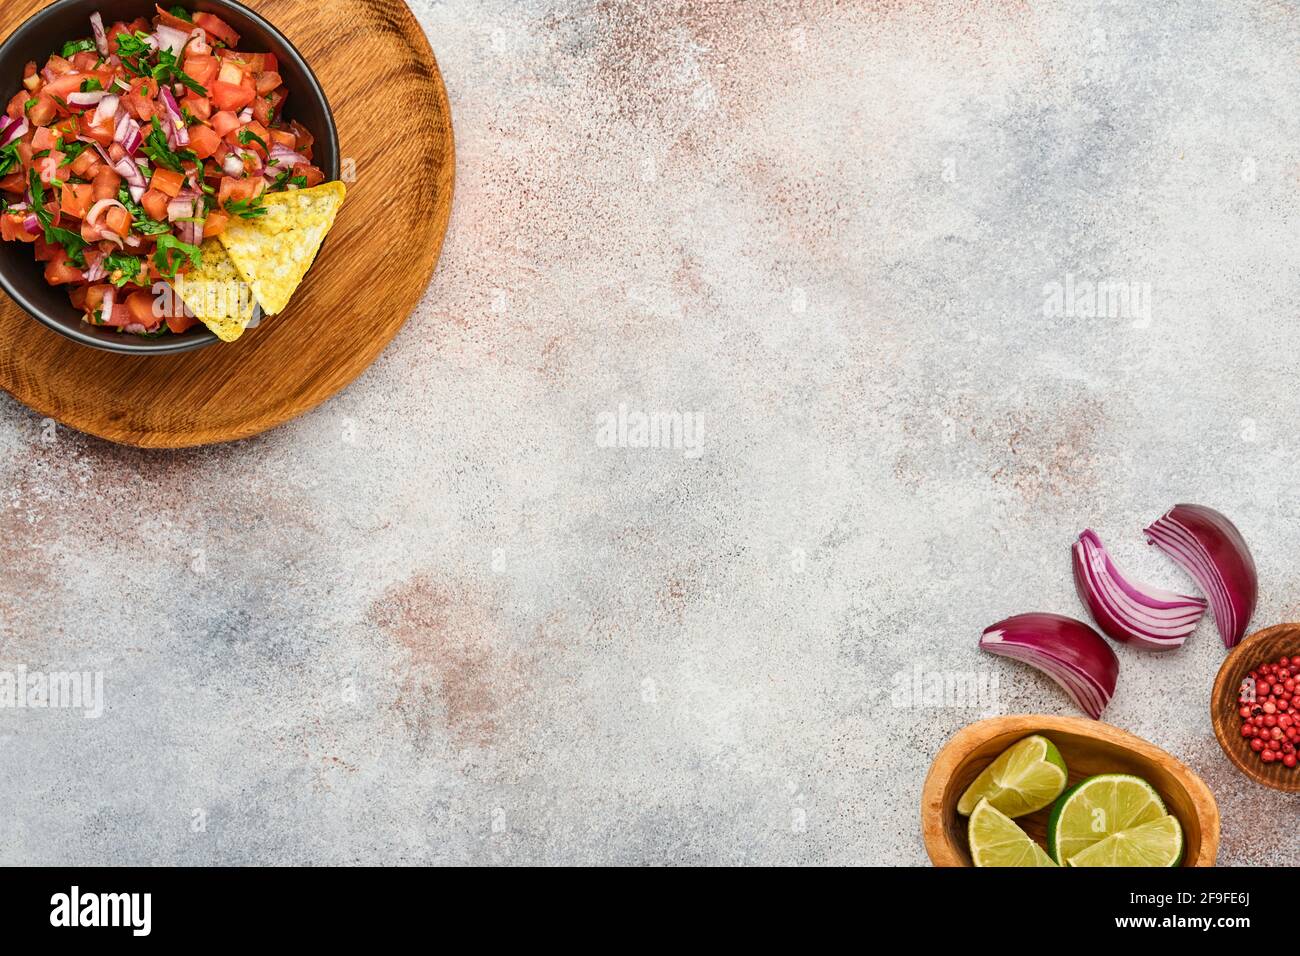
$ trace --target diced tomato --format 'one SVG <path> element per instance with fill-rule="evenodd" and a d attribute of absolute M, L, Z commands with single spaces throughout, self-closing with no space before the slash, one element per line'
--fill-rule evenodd
<path fill-rule="evenodd" d="M 99 324 L 101 325 L 119 328 L 124 328 L 130 325 L 135 324 L 136 320 L 128 306 L 122 302 L 116 300 L 110 313 L 102 316 Z"/>
<path fill-rule="evenodd" d="M 93 193 L 93 186 L 88 184 L 71 184 L 65 183 L 61 192 L 61 207 L 64 214 L 83 220 L 94 202 Z"/>
<path fill-rule="evenodd" d="M 112 286 L 105 284 L 86 286 L 85 295 L 85 304 L 84 308 L 89 312 L 98 311 L 102 306 L 106 294 Z"/>
<path fill-rule="evenodd" d="M 200 97 L 194 94 L 190 94 L 181 101 L 181 105 L 188 108 L 193 115 L 200 120 L 209 121 L 212 115 L 212 108 L 210 99 L 206 97 Z"/>
<path fill-rule="evenodd" d="M 283 130 L 273 129 L 270 132 L 270 142 L 273 146 L 278 144 L 292 150 L 296 150 L 296 136 L 291 132 Z"/>
<path fill-rule="evenodd" d="M 326 178 L 322 170 L 313 165 L 298 164 L 293 167 L 293 174 L 295 177 L 300 176 L 306 178 L 307 188 L 312 188 L 324 182 Z"/>
<path fill-rule="evenodd" d="M 213 129 L 203 126 L 196 126 L 189 130 L 190 147 L 199 159 L 203 160 L 212 156 L 221 143 L 221 139 Z"/>
<path fill-rule="evenodd" d="M 129 296 L 126 303 L 134 322 L 149 328 L 156 326 L 161 318 L 161 310 L 155 315 L 155 305 L 156 299 L 152 292 L 146 291 L 138 291 Z"/>
<path fill-rule="evenodd" d="M 37 166 L 42 184 L 51 185 L 54 180 L 62 178 L 59 168 L 66 156 L 63 152 L 52 150 L 49 155 L 39 161 Z"/>
<path fill-rule="evenodd" d="M 225 111 L 214 113 L 212 120 L 212 127 L 218 136 L 224 139 L 233 131 L 239 129 L 241 124 L 235 112 Z"/>
<path fill-rule="evenodd" d="M 55 118 L 58 113 L 58 109 L 54 100 L 43 91 L 36 97 L 37 101 L 28 112 L 27 116 L 30 122 L 37 127 L 49 125 Z"/>
<path fill-rule="evenodd" d="M 167 194 L 155 189 L 150 189 L 144 193 L 140 203 L 150 217 L 155 220 L 162 221 L 167 219 L 167 208 L 170 198 Z"/>
<path fill-rule="evenodd" d="M 57 259 L 62 255 L 66 255 L 66 251 L 62 246 L 46 242 L 43 236 L 38 236 L 34 244 L 34 252 L 35 258 L 39 261 L 48 263 Z"/>
<path fill-rule="evenodd" d="M 99 60 L 97 53 L 87 51 L 83 51 L 74 55 L 72 62 L 73 66 L 78 72 L 85 73 L 95 70 Z"/>
<path fill-rule="evenodd" d="M 190 55 L 185 59 L 183 68 L 185 73 L 197 82 L 199 86 L 207 87 L 218 78 L 221 62 L 217 57 L 209 55 Z"/>
<path fill-rule="evenodd" d="M 236 179 L 232 177 L 223 176 L 218 194 L 219 203 L 224 207 L 229 203 L 249 200 L 260 194 L 265 189 L 265 179 L 261 177 L 246 179 Z"/>
<path fill-rule="evenodd" d="M 58 285 L 84 281 L 84 275 L 81 270 L 73 266 L 68 262 L 66 252 L 60 250 L 60 256 L 48 262 L 45 269 L 45 279 L 51 285 Z"/>
<path fill-rule="evenodd" d="M 28 243 L 34 243 L 38 237 L 27 233 L 24 223 L 26 214 L 8 214 L 0 217 L 0 238 L 6 241 L 18 241 Z"/>
<path fill-rule="evenodd" d="M 231 49 L 237 48 L 240 40 L 240 35 L 236 32 L 224 21 L 210 13 L 201 12 L 194 15 L 195 24 L 206 32 L 213 42 L 223 42 Z"/>
<path fill-rule="evenodd" d="M 220 63 L 220 70 L 216 81 L 232 85 L 243 86 L 247 75 L 247 71 L 241 60 L 223 59 Z"/>
<path fill-rule="evenodd" d="M 203 235 L 205 239 L 217 236 L 224 232 L 230 217 L 224 212 L 215 210 L 208 215 L 204 224 Z"/>
<path fill-rule="evenodd" d="M 256 92 L 261 96 L 266 96 L 277 88 L 282 84 L 282 79 L 278 73 L 272 72 L 265 72 L 257 75 L 255 84 Z"/>
<path fill-rule="evenodd" d="M 66 101 L 68 96 L 72 93 L 78 92 L 86 77 L 79 73 L 70 73 L 58 77 L 44 86 L 42 90 L 43 94 L 53 97 L 58 97 Z"/>
<path fill-rule="evenodd" d="M 0 191 L 12 193 L 25 193 L 27 182 L 27 176 L 22 172 L 17 172 L 0 179 Z"/>
<path fill-rule="evenodd" d="M 140 79 L 131 84 L 131 92 L 121 99 L 121 103 L 134 118 L 146 123 L 159 111 L 154 99 L 158 94 L 158 90 L 155 84 L 149 79 Z"/>
<path fill-rule="evenodd" d="M 268 125 L 272 122 L 274 114 L 274 110 L 270 102 L 267 98 L 258 96 L 253 102 L 252 106 L 254 119 L 259 123 L 264 125 Z"/>
<path fill-rule="evenodd" d="M 98 124 L 94 122 L 95 112 L 89 111 L 79 118 L 80 134 L 107 148 L 114 140 L 115 125 L 111 116 L 102 123 Z M 90 150 L 94 155 L 98 155 L 96 151 Z"/>
<path fill-rule="evenodd" d="M 52 55 L 46 63 L 46 70 L 55 75 L 60 76 L 72 72 L 74 68 L 72 63 L 68 60 L 58 55 Z"/>
<path fill-rule="evenodd" d="M 83 313 L 87 311 L 86 307 L 88 287 L 83 285 L 77 285 L 69 290 L 69 297 L 74 308 Z"/>
<path fill-rule="evenodd" d="M 48 128 L 43 127 L 36 130 L 32 140 L 32 146 L 36 151 L 51 150 L 57 146 L 56 135 Z"/>
<path fill-rule="evenodd" d="M 213 106 L 217 109 L 223 111 L 238 111 L 251 104 L 256 96 L 255 90 L 246 87 L 217 80 L 212 83 L 209 89 Z"/>
<path fill-rule="evenodd" d="M 27 91 L 20 91 L 10 100 L 6 110 L 6 115 L 13 119 L 21 119 L 25 114 L 25 104 L 31 97 Z"/>
<path fill-rule="evenodd" d="M 297 140 L 297 147 L 300 152 L 310 148 L 314 145 L 315 139 L 312 133 L 295 120 L 291 124 L 291 128 L 295 133 Z"/>
<path fill-rule="evenodd" d="M 154 172 L 150 185 L 153 190 L 159 191 L 174 199 L 184 187 L 185 178 L 183 174 L 159 167 Z"/>
<path fill-rule="evenodd" d="M 55 135 L 62 136 L 66 142 L 76 138 L 80 132 L 79 119 L 76 117 L 68 117 L 50 127 L 51 130 Z"/>
<path fill-rule="evenodd" d="M 92 172 L 99 163 L 98 153 L 93 149 L 86 149 L 72 162 L 69 168 L 73 175 L 86 180 L 94 179 L 94 173 Z"/>
<path fill-rule="evenodd" d="M 188 34 L 193 30 L 195 24 L 185 20 L 171 13 L 159 5 L 156 5 L 156 9 L 157 17 L 162 24 L 172 27 Z"/>
<path fill-rule="evenodd" d="M 104 216 L 104 222 L 108 230 L 121 237 L 126 237 L 131 227 L 131 215 L 125 209 L 115 206 L 108 209 Z"/>
<path fill-rule="evenodd" d="M 195 317 L 182 314 L 178 316 L 168 315 L 165 320 L 170 331 L 175 334 L 179 334 L 184 332 L 198 324 L 199 320 Z"/>
<path fill-rule="evenodd" d="M 116 199 L 122 183 L 122 178 L 115 170 L 108 166 L 103 166 L 95 177 L 92 184 L 93 190 L 93 198 L 97 202 L 103 199 Z"/>

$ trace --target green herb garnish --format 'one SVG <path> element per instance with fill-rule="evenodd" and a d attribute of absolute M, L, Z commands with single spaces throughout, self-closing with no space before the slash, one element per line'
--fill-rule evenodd
<path fill-rule="evenodd" d="M 112 283 L 119 288 L 140 278 L 143 270 L 143 264 L 139 258 L 122 252 L 114 252 L 105 259 L 103 265 L 109 276 Z M 112 278 L 113 274 L 118 272 L 122 273 L 118 278 Z"/>
<path fill-rule="evenodd" d="M 168 144 L 167 139 L 157 116 L 151 118 L 152 129 L 141 149 L 158 165 L 178 173 L 184 173 L 183 160 L 198 163 L 197 155 L 191 150 L 173 151 Z"/>
<path fill-rule="evenodd" d="M 96 45 L 94 40 L 89 38 L 80 40 L 66 42 L 62 48 L 61 54 L 64 59 L 70 59 L 78 53 L 83 52 L 92 52 L 96 51 Z"/>
<path fill-rule="evenodd" d="M 243 145 L 248 145 L 254 141 L 258 144 L 269 154 L 270 149 L 264 140 L 259 136 L 247 128 L 240 131 L 237 137 L 238 141 Z"/>
<path fill-rule="evenodd" d="M 157 237 L 157 251 L 155 255 L 155 263 L 164 277 L 174 279 L 181 264 L 181 260 L 188 260 L 193 267 L 198 268 L 202 266 L 202 251 L 196 246 L 185 243 L 169 233 Z"/>
<path fill-rule="evenodd" d="M 53 216 L 46 207 L 46 194 L 37 170 L 31 169 L 29 177 L 34 212 L 44 231 L 46 242 L 52 245 L 59 245 L 64 248 L 71 263 L 79 268 L 85 268 L 84 250 L 88 244 L 80 235 L 53 225 Z"/>
<path fill-rule="evenodd" d="M 228 214 L 246 219 L 253 219 L 265 215 L 269 212 L 264 206 L 264 195 L 244 200 L 230 201 L 225 204 L 225 209 Z"/>

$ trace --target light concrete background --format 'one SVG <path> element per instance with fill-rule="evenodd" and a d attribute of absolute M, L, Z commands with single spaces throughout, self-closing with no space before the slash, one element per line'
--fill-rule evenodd
<path fill-rule="evenodd" d="M 1141 541 L 1140 528 L 1179 500 L 1225 510 L 1252 544 L 1263 584 L 1255 625 L 1300 618 L 1296 234 L 1300 209 L 1300 10 L 1285 2 L 974 3 L 420 1 L 416 6 L 450 87 L 459 146 L 458 195 L 441 265 L 423 303 L 385 355 L 353 386 L 314 413 L 253 441 L 178 454 L 124 450 L 53 426 L 0 397 L 0 665 L 103 671 L 105 712 L 98 720 L 61 710 L 0 712 L 0 863 L 924 863 L 917 804 L 928 760 L 956 729 L 987 712 L 1076 713 L 1054 684 L 1022 666 L 976 652 L 980 629 L 1007 614 L 1034 609 L 1081 615 L 1069 576 L 1068 545 L 1083 526 L 1095 527 L 1135 576 L 1182 589 L 1189 580 Z M 1208 619 L 1180 652 L 1152 657 L 1121 649 L 1122 681 L 1106 718 L 1172 751 L 1207 779 L 1223 811 L 1222 863 L 1300 864 L 1297 801 L 1247 783 L 1218 751 L 1207 715 L 1208 690 L 1224 651 Z M 702 451 L 601 447 L 599 425 L 619 409 L 698 415 Z M 893 682 L 917 667 L 998 678 L 998 698 L 967 707 L 898 707 Z M 1117 316 L 1045 315 L 1046 288 L 1074 281 L 1137 283 L 1137 306 Z"/>

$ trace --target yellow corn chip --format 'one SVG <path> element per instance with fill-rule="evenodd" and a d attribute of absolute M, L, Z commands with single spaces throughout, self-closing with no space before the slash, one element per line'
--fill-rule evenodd
<path fill-rule="evenodd" d="M 176 277 L 172 284 L 177 294 L 195 316 L 225 342 L 233 342 L 241 336 L 253 317 L 255 306 L 253 293 L 220 243 L 215 238 L 202 243 L 202 266 Z"/>
<path fill-rule="evenodd" d="M 253 219 L 233 218 L 219 238 L 238 271 L 252 288 L 256 299 L 268 315 L 278 314 L 284 310 L 312 264 L 326 235 L 332 227 L 346 195 L 346 187 L 339 181 L 308 189 L 266 195 L 262 203 L 265 213 Z"/>

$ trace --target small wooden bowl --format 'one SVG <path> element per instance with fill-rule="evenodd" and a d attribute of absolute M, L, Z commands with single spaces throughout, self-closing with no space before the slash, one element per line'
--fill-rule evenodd
<path fill-rule="evenodd" d="M 1043 734 L 1057 746 L 1068 768 L 1068 787 L 1099 773 L 1127 773 L 1142 777 L 1157 790 L 1172 815 L 1180 821 L 1185 837 L 1184 866 L 1209 867 L 1215 864 L 1219 840 L 1220 824 L 1216 802 L 1208 787 L 1194 772 L 1171 755 L 1135 735 L 1091 719 L 1042 715 L 1015 715 L 985 719 L 961 729 L 935 757 L 924 784 L 922 798 L 922 828 L 927 852 L 935 866 L 973 866 L 967 839 L 967 818 L 956 813 L 959 797 L 987 765 L 1018 740 L 1035 733 Z M 1016 819 L 1017 824 L 1044 847 L 1050 807 Z"/>
<path fill-rule="evenodd" d="M 1221 747 L 1232 763 L 1250 779 L 1267 787 L 1286 792 L 1300 792 L 1300 767 L 1288 768 L 1279 762 L 1267 765 L 1250 749 L 1248 740 L 1240 736 L 1239 695 L 1242 683 L 1251 670 L 1264 663 L 1274 662 L 1280 657 L 1300 654 L 1300 624 L 1284 623 L 1261 630 L 1243 640 L 1227 656 L 1220 668 L 1210 698 L 1211 716 L 1215 734 Z"/>

